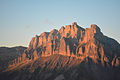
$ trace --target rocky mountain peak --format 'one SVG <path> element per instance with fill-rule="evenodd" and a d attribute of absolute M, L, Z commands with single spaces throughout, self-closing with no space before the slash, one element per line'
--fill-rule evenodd
<path fill-rule="evenodd" d="M 77 22 L 73 22 L 72 25 L 72 26 L 77 25 Z"/>
<path fill-rule="evenodd" d="M 57 33 L 59 31 L 57 29 L 53 29 L 50 33 Z"/>
<path fill-rule="evenodd" d="M 29 46 L 28 48 L 24 50 L 24 52 L 19 55 L 13 60 L 9 62 L 9 64 L 8 68 L 4 71 L 5 75 L 1 76 L 0 75 L 0 80 L 21 80 L 21 79 L 26 80 L 59 80 L 57 79 L 63 80 L 61 79 L 70 80 L 72 79 L 75 80 L 120 80 L 120 76 L 119 78 L 120 72 L 120 44 L 115 40 L 104 35 L 96 24 L 92 24 L 90 27 L 85 29 L 81 27 L 75 22 L 74 22 L 70 25 L 62 26 L 60 30 L 53 29 L 51 32 L 44 32 L 40 35 L 35 35 L 30 42 Z M 2 78 L 6 75 L 6 79 Z M 11 51 L 12 50 L 8 51 L 11 52 Z"/>
<path fill-rule="evenodd" d="M 62 26 L 59 31 L 61 33 L 63 33 L 65 28 L 66 27 Z"/>
<path fill-rule="evenodd" d="M 20 64 L 27 61 L 25 60 L 36 60 L 40 58 L 41 57 L 46 57 L 57 54 L 60 55 L 66 56 L 73 57 L 82 61 L 83 61 L 89 58 L 95 63 L 101 63 L 104 67 L 105 65 L 110 66 L 116 66 L 116 67 L 120 66 L 119 53 L 120 55 L 120 44 L 118 43 L 113 39 L 107 37 L 103 35 L 103 34 L 100 29 L 96 24 L 92 24 L 90 27 L 85 29 L 81 27 L 75 22 L 73 22 L 72 25 L 70 25 L 62 26 L 60 30 L 53 29 L 51 32 L 45 32 L 43 33 L 39 36 L 36 35 L 30 42 L 29 47 L 24 52 L 21 57 L 18 63 L 19 64 Z M 117 56 L 116 58 L 114 54 L 118 55 Z M 17 64 L 17 63 L 18 62 L 14 63 Z"/>
<path fill-rule="evenodd" d="M 89 27 L 95 32 L 93 33 L 96 33 L 99 32 L 97 33 L 101 32 L 100 28 L 95 24 L 93 24 Z"/>

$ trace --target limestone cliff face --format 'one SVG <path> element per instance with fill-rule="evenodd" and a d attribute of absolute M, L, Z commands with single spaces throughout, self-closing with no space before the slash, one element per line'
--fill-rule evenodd
<path fill-rule="evenodd" d="M 22 61 L 31 60 L 35 60 L 42 56 L 43 57 L 44 57 L 56 54 L 62 54 L 60 55 L 75 57 L 79 59 L 84 60 L 88 58 L 88 57 L 92 59 L 95 63 L 99 63 L 99 62 L 104 66 L 113 66 L 120 67 L 120 44 L 116 41 L 103 35 L 103 34 L 98 26 L 94 24 L 91 25 L 90 28 L 87 28 L 85 29 L 79 26 L 78 26 L 76 22 L 75 22 L 70 25 L 62 26 L 60 30 L 53 29 L 51 32 L 45 32 L 43 33 L 39 36 L 36 35 L 35 38 L 34 36 L 30 42 L 29 46 L 24 52 L 17 60 L 19 61 L 15 63 L 19 63 Z"/>
<path fill-rule="evenodd" d="M 64 27 L 65 26 L 61 27 L 61 29 L 59 31 L 55 29 L 54 29 L 50 32 L 49 33 L 47 32 L 42 33 L 40 36 L 37 36 L 37 35 L 33 38 L 32 39 L 29 45 L 28 50 L 28 51 L 32 49 L 33 49 L 33 50 L 38 48 L 42 48 L 42 50 L 43 50 L 41 54 L 43 55 L 47 55 L 58 54 L 68 55 L 70 56 L 73 47 L 71 47 L 75 44 L 73 43 L 78 44 L 79 44 L 79 41 L 82 37 L 83 39 L 85 29 L 84 29 L 79 26 L 78 26 L 76 22 L 72 23 L 72 25 L 67 25 Z"/>

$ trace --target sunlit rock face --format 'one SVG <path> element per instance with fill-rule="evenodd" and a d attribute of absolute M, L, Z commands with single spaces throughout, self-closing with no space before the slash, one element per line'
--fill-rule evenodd
<path fill-rule="evenodd" d="M 39 36 L 36 35 L 34 38 L 33 37 L 29 45 L 28 50 L 32 49 L 43 48 L 41 49 L 46 51 L 42 51 L 42 54 L 47 55 L 58 54 L 69 55 L 69 57 L 72 52 L 73 44 L 76 43 L 74 44 L 79 44 L 80 37 L 81 38 L 83 38 L 85 29 L 84 29 L 79 26 L 78 26 L 76 22 L 72 23 L 72 25 L 67 25 L 64 27 L 65 26 L 61 27 L 61 29 L 59 31 L 55 29 L 54 29 L 50 32 L 45 32 L 43 33 Z"/>
<path fill-rule="evenodd" d="M 116 67 L 120 67 L 120 44 L 116 41 L 115 40 L 108 37 L 104 36 L 100 29 L 96 24 L 92 24 L 90 27 L 85 29 L 81 27 L 75 22 L 71 24 L 73 25 L 67 25 L 64 27 L 63 25 L 60 29 L 60 30 L 53 29 L 51 32 L 43 32 L 40 36 L 36 35 L 36 36 L 32 38 L 28 47 L 21 56 L 19 56 L 17 60 L 16 58 L 13 64 L 17 64 L 22 62 L 26 62 L 26 60 L 35 60 L 39 58 L 40 57 L 45 57 L 50 56 L 55 54 L 59 54 L 61 55 L 75 57 L 79 59 L 83 60 L 89 57 L 90 58 L 96 63 L 98 63 L 100 62 L 103 66 L 108 65 L 106 66 L 111 66 L 111 65 Z"/>
<path fill-rule="evenodd" d="M 5 72 L 9 72 L 11 73 L 8 73 L 6 78 L 8 77 L 11 80 L 57 80 L 55 79 L 75 80 L 120 80 L 119 73 L 120 75 L 120 44 L 116 41 L 113 39 L 106 36 L 102 33 L 100 28 L 95 24 L 90 25 L 90 28 L 85 29 L 81 27 L 75 22 L 74 22 L 70 25 L 63 26 L 58 30 L 54 29 L 50 32 L 44 32 L 40 35 L 35 35 L 30 42 L 30 43 L 27 49 L 25 49 L 23 53 L 16 58 L 10 62 L 8 67 L 5 71 Z M 12 76 L 8 76 L 9 75 L 14 75 Z M 13 73 L 11 71 L 12 69 Z"/>

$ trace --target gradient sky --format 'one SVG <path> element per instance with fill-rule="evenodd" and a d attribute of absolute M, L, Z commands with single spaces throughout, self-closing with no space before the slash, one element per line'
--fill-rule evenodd
<path fill-rule="evenodd" d="M 33 36 L 34 38 L 35 34 L 39 35 L 43 32 L 47 32 L 50 31 L 55 28 L 56 29 L 60 29 L 61 26 L 66 26 L 64 25 L 72 24 L 72 22 L 77 22 L 80 26 L 85 28 L 90 27 L 91 24 L 96 24 L 100 27 L 102 31 L 105 35 L 115 39 L 116 40 L 120 43 L 120 0 L 0 0 L 0 46 L 5 46 L 9 47 L 18 46 L 28 46 L 29 43 Z"/>

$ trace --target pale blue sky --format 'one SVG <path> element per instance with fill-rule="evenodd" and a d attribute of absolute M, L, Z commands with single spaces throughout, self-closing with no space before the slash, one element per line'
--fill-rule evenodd
<path fill-rule="evenodd" d="M 6 46 L 10 47 L 15 46 L 28 46 L 29 43 L 33 36 L 34 38 L 35 34 L 39 35 L 43 32 L 50 31 L 55 28 L 58 29 L 60 29 L 60 27 L 68 24 L 72 24 L 72 22 L 76 22 L 81 26 L 85 28 L 88 27 L 90 27 L 90 24 L 96 24 L 100 27 L 102 31 L 105 35 L 113 38 L 120 42 L 120 0 L 0 0 L 0 46 Z"/>

